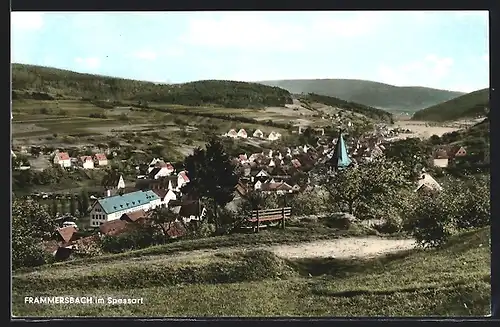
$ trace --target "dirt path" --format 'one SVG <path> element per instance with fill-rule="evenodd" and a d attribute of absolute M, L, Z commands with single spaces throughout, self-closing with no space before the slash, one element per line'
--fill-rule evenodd
<path fill-rule="evenodd" d="M 326 258 L 330 257 L 337 258 L 370 258 L 386 254 L 415 248 L 415 241 L 411 239 L 386 239 L 378 237 L 350 237 L 330 240 L 326 240 L 292 244 L 286 244 L 255 247 L 230 247 L 218 249 L 206 249 L 175 253 L 173 257 L 183 260 L 185 259 L 198 258 L 219 253 L 229 253 L 244 250 L 253 250 L 260 249 L 270 251 L 283 258 L 293 259 L 300 258 L 312 258 L 317 257 Z M 137 260 L 157 260 L 160 258 L 146 257 L 134 259 Z M 162 256 L 161 261 L 169 258 Z"/>
<path fill-rule="evenodd" d="M 368 258 L 399 251 L 412 249 L 416 246 L 414 240 L 408 239 L 399 240 L 395 239 L 385 239 L 374 237 L 364 237 L 362 238 L 347 238 L 332 240 L 320 241 L 290 245 L 284 245 L 274 246 L 269 249 L 277 255 L 286 258 L 307 258 L 316 257 L 351 258 L 355 257 L 362 258 Z"/>

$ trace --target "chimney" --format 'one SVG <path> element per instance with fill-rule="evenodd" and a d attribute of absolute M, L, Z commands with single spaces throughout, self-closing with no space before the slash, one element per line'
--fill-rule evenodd
<path fill-rule="evenodd" d="M 106 192 L 107 197 L 110 197 L 111 195 L 111 191 L 109 188 Z"/>

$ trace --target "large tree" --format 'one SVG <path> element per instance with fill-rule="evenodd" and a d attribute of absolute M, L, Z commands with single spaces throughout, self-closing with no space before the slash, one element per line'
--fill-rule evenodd
<path fill-rule="evenodd" d="M 44 262 L 41 244 L 42 240 L 49 240 L 56 227 L 53 219 L 47 212 L 44 207 L 35 201 L 31 200 L 14 200 L 12 204 L 12 264 L 14 269 L 23 266 L 32 266 L 41 264 Z"/>
<path fill-rule="evenodd" d="M 382 158 L 365 164 L 340 170 L 329 177 L 325 185 L 331 196 L 332 203 L 345 206 L 350 214 L 356 214 L 359 207 L 363 204 L 380 199 L 382 197 L 394 197 L 396 192 L 402 188 L 410 187 L 409 174 L 401 163 L 397 162 L 388 161 Z"/>
<path fill-rule="evenodd" d="M 174 225 L 179 215 L 176 214 L 168 208 L 158 207 L 154 208 L 151 213 L 150 220 L 151 224 L 162 232 L 164 241 L 170 237 L 168 233 Z"/>
<path fill-rule="evenodd" d="M 415 174 L 419 174 L 421 168 L 427 166 L 431 157 L 431 149 L 428 143 L 422 141 L 418 138 L 410 138 L 396 141 L 389 143 L 384 152 L 386 158 L 393 161 L 402 162 L 408 170 L 412 171 Z"/>
<path fill-rule="evenodd" d="M 186 157 L 184 164 L 190 182 L 183 187 L 182 192 L 198 198 L 206 199 L 211 202 L 213 210 L 212 216 L 216 227 L 219 228 L 220 224 L 217 213 L 218 207 L 222 207 L 233 200 L 235 187 L 238 181 L 238 178 L 235 172 L 235 167 L 232 163 L 222 144 L 216 137 L 212 137 L 206 145 L 205 149 L 199 148 L 195 149 L 192 155 Z"/>

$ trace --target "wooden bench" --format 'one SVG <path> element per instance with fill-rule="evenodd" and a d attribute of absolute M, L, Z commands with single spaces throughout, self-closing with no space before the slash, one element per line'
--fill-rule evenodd
<path fill-rule="evenodd" d="M 251 217 L 247 220 L 254 224 L 254 231 L 259 232 L 262 222 L 280 221 L 283 229 L 285 228 L 285 220 L 291 217 L 291 207 L 283 207 L 283 208 L 260 210 L 253 210 Z"/>

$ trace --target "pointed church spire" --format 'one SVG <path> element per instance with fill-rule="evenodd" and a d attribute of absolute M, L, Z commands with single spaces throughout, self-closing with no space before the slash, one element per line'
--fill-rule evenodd
<path fill-rule="evenodd" d="M 342 136 L 342 131 L 340 128 L 339 132 L 339 136 L 337 142 L 336 141 L 334 152 L 330 162 L 332 165 L 334 170 L 342 169 L 348 167 L 351 163 L 352 162 L 348 154 L 346 145 L 344 140 Z"/>

